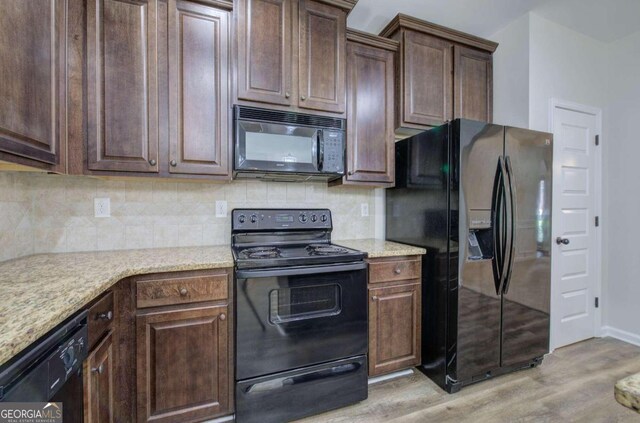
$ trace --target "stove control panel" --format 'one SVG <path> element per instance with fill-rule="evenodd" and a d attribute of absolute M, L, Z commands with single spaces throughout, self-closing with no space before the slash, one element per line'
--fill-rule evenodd
<path fill-rule="evenodd" d="M 232 213 L 232 230 L 289 230 L 312 229 L 332 229 L 331 211 L 327 209 L 235 209 Z"/>

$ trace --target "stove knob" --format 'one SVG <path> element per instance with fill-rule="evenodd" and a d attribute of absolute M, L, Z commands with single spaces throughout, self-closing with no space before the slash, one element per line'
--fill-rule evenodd
<path fill-rule="evenodd" d="M 316 214 L 312 214 L 311 216 L 311 220 L 312 222 L 316 222 L 317 220 L 318 219 Z"/>
<path fill-rule="evenodd" d="M 251 223 L 256 223 L 258 219 L 257 215 L 253 214 L 255 215 L 251 215 L 250 219 Z"/>
<path fill-rule="evenodd" d="M 308 218 L 305 214 L 301 214 L 299 217 L 300 222 L 303 223 L 307 222 Z"/>
<path fill-rule="evenodd" d="M 239 223 L 243 223 L 247 220 L 246 219 L 245 215 L 241 214 L 238 218 Z"/>
<path fill-rule="evenodd" d="M 325 214 L 324 213 L 321 217 L 321 221 L 324 222 L 326 222 L 328 219 L 327 215 Z"/>

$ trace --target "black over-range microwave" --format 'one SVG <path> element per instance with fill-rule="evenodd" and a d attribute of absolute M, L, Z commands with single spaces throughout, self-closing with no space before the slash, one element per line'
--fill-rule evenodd
<path fill-rule="evenodd" d="M 285 181 L 331 180 L 343 177 L 345 166 L 345 131 L 346 123 L 344 119 L 241 106 L 234 106 L 235 142 L 234 177 L 254 178 Z"/>

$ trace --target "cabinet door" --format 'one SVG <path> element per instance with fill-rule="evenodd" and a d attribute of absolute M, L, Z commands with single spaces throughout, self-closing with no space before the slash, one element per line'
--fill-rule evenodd
<path fill-rule="evenodd" d="M 227 305 L 211 305 L 204 307 L 154 311 L 138 314 L 136 323 L 137 339 L 137 370 L 138 422 L 155 422 L 162 423 L 204 420 L 226 413 L 229 409 L 229 347 Z"/>
<path fill-rule="evenodd" d="M 403 124 L 426 126 L 437 126 L 452 118 L 452 67 L 453 61 L 452 54 L 453 46 L 451 42 L 423 34 L 407 31 L 404 36 L 403 51 L 403 103 L 402 108 Z"/>
<path fill-rule="evenodd" d="M 105 338 L 94 348 L 85 361 L 83 370 L 84 384 L 84 396 L 85 410 L 84 423 L 114 423 L 114 358 L 113 349 L 112 332 L 109 332 Z"/>
<path fill-rule="evenodd" d="M 346 37 L 346 13 L 341 9 L 310 0 L 300 1 L 299 20 L 299 107 L 309 109 L 331 112 L 344 113 L 345 109 Z"/>
<path fill-rule="evenodd" d="M 456 46 L 454 67 L 455 71 L 454 92 L 455 118 L 463 118 L 487 122 L 492 122 L 492 54 L 460 46 Z"/>
<path fill-rule="evenodd" d="M 347 181 L 392 183 L 394 179 L 394 118 L 393 114 L 394 94 L 394 52 L 355 43 L 349 42 L 347 46 L 347 119 L 349 123 L 347 130 Z"/>
<path fill-rule="evenodd" d="M 66 64 L 65 15 L 65 0 L 8 0 L 1 3 L 0 18 L 0 151 L 50 164 L 58 163 L 59 144 L 65 132 L 65 68 Z"/>
<path fill-rule="evenodd" d="M 157 60 L 157 0 L 88 0 L 87 5 L 87 57 L 88 133 L 87 142 L 88 166 L 90 170 L 158 172 L 158 147 Z"/>
<path fill-rule="evenodd" d="M 237 7 L 238 66 L 237 72 L 238 99 L 284 105 L 291 105 L 292 97 L 292 0 L 238 0 Z"/>
<path fill-rule="evenodd" d="M 169 0 L 169 61 L 170 145 L 170 164 L 169 169 L 171 173 L 201 174 L 229 176 L 229 102 L 228 98 L 229 82 L 229 12 L 181 0 Z"/>
<path fill-rule="evenodd" d="M 420 296 L 420 283 L 412 283 L 396 286 L 369 289 L 369 376 L 382 374 L 418 365 L 421 359 Z"/>

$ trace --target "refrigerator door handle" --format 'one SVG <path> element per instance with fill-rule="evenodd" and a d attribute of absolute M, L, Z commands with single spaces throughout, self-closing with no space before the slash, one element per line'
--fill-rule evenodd
<path fill-rule="evenodd" d="M 516 238 L 516 225 L 517 207 L 515 181 L 515 175 L 514 175 L 510 157 L 506 156 L 505 160 L 508 183 L 510 202 L 509 219 L 510 223 L 509 250 L 509 259 L 507 263 L 503 293 L 507 295 L 511 280 L 511 276 L 515 254 Z"/>
<path fill-rule="evenodd" d="M 494 252 L 492 262 L 495 290 L 496 288 L 496 295 L 500 295 L 502 289 L 502 285 L 504 265 L 504 258 L 506 251 L 504 240 L 504 235 L 502 230 L 504 225 L 503 221 L 504 217 L 502 213 L 504 205 L 505 185 L 505 176 L 502 156 L 499 156 L 494 182 L 492 198 L 492 211 L 491 211 L 493 239 L 493 246 Z"/>

